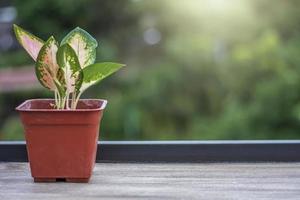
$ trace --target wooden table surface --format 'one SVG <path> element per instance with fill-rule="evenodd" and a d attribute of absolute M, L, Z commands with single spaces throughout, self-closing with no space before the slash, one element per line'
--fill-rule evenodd
<path fill-rule="evenodd" d="M 2 162 L 0 165 L 0 200 L 11 200 L 25 199 L 36 200 L 61 199 L 72 200 L 83 199 L 87 200 L 92 199 L 198 199 L 247 199 L 251 200 L 264 199 L 300 199 L 300 163 L 220 163 L 184 164 L 180 163 L 176 164 L 146 163 L 98 163 L 95 168 L 93 176 L 89 184 L 77 183 L 66 183 L 62 182 L 54 183 L 34 183 L 30 175 L 28 163 L 6 163 Z"/>

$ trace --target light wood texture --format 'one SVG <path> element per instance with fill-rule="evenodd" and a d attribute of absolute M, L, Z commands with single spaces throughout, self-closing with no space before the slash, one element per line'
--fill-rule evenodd
<path fill-rule="evenodd" d="M 54 200 L 103 199 L 190 199 L 250 199 L 248 200 L 267 199 L 273 200 L 280 199 L 300 199 L 300 163 L 230 163 L 190 164 L 130 163 L 97 163 L 95 167 L 94 174 L 89 183 L 66 183 L 62 182 L 54 183 L 34 183 L 29 171 L 28 163 L 0 163 L 0 199 L 7 200 L 14 199 L 43 200 L 56 199 Z"/>

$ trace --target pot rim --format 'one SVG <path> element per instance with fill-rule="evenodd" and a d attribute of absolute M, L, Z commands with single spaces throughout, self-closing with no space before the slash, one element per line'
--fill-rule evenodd
<path fill-rule="evenodd" d="M 16 111 L 25 112 L 62 112 L 82 112 L 97 111 L 104 110 L 107 104 L 107 100 L 103 99 L 81 99 L 78 101 L 84 101 L 89 100 L 102 102 L 101 106 L 97 108 L 76 109 L 75 110 L 59 109 L 46 109 L 40 108 L 42 109 L 36 109 L 24 108 L 24 105 L 30 102 L 35 101 L 46 101 L 53 100 L 54 102 L 54 99 L 49 99 L 43 98 L 41 99 L 30 99 L 26 100 L 14 109 L 18 110 Z"/>

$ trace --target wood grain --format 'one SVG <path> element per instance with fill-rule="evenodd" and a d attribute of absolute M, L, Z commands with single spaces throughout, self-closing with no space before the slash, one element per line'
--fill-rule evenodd
<path fill-rule="evenodd" d="M 34 183 L 30 175 L 28 163 L 0 163 L 0 164 L 0 199 L 7 200 L 27 199 L 34 200 L 65 199 L 69 200 L 87 199 L 85 200 L 102 198 L 105 199 L 207 199 L 273 199 L 300 199 L 300 163 L 218 163 L 195 164 L 131 163 L 98 163 L 95 168 L 93 176 L 89 184 L 75 183 L 66 183 L 62 182 L 54 183 Z"/>

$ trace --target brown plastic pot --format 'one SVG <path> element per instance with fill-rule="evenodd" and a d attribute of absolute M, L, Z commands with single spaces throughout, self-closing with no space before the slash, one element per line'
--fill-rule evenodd
<path fill-rule="evenodd" d="M 76 110 L 58 110 L 51 107 L 55 100 L 48 99 L 33 99 L 26 101 L 15 109 L 20 112 L 21 120 L 23 124 L 24 128 L 28 157 L 32 176 L 35 182 L 54 182 L 60 180 L 64 180 L 68 182 L 89 182 L 95 162 L 100 123 L 104 109 L 107 103 L 106 100 L 80 100 Z"/>

